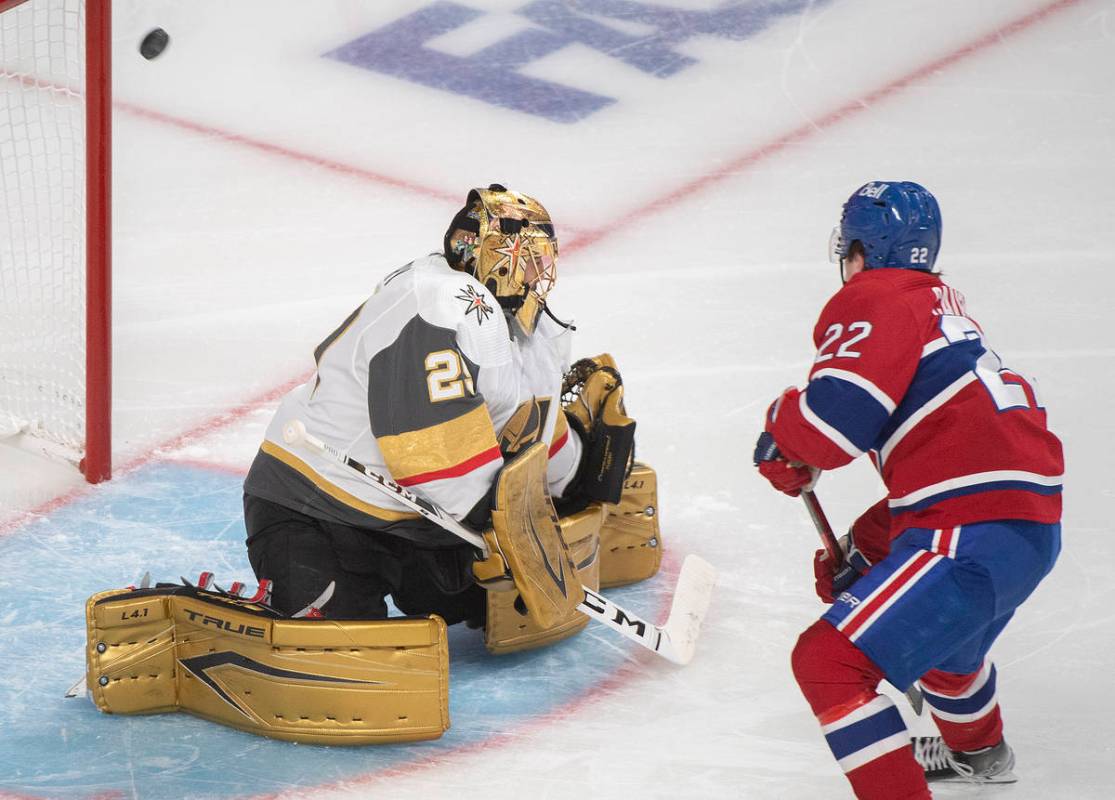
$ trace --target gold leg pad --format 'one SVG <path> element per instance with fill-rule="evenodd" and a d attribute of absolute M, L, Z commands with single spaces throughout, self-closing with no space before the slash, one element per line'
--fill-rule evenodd
<path fill-rule="evenodd" d="M 282 619 L 265 609 L 196 590 L 174 588 L 112 591 L 94 595 L 87 603 L 87 679 L 95 704 L 106 713 L 132 714 L 184 710 L 212 721 L 273 738 L 317 744 L 371 744 L 439 738 L 448 728 L 448 652 L 445 623 L 438 617 L 356 621 Z"/>
<path fill-rule="evenodd" d="M 656 472 L 648 465 L 637 461 L 625 483 L 619 504 L 609 507 L 601 532 L 600 588 L 607 588 L 631 584 L 655 575 L 660 567 L 662 555 L 662 541 L 660 531 Z"/>

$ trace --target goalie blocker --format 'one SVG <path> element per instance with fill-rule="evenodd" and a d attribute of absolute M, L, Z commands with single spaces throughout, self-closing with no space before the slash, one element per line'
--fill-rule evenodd
<path fill-rule="evenodd" d="M 615 506 L 592 503 L 584 509 L 559 517 L 560 534 L 581 585 L 594 589 L 602 589 L 628 585 L 651 577 L 659 571 L 662 555 L 661 536 L 659 530 L 655 471 L 647 465 L 636 462 L 623 488 L 619 503 Z M 544 646 L 576 634 L 588 624 L 589 618 L 574 609 L 557 614 L 548 625 L 539 625 L 527 612 L 530 604 L 522 600 L 512 581 L 504 572 L 504 562 L 489 539 L 495 557 L 474 566 L 478 579 L 488 589 L 485 643 L 490 652 L 500 654 Z"/>
<path fill-rule="evenodd" d="M 504 451 L 516 456 L 501 472 L 496 486 L 493 531 L 486 537 L 492 556 L 474 568 L 479 581 L 489 589 L 487 599 L 486 645 L 491 652 L 500 653 L 542 646 L 577 633 L 587 625 L 587 618 L 577 612 L 578 583 L 592 589 L 620 586 L 646 579 L 658 572 L 662 552 L 658 520 L 656 475 L 651 467 L 633 462 L 635 421 L 626 415 L 621 375 L 609 353 L 577 361 L 562 380 L 563 417 L 584 443 L 582 463 L 570 487 L 581 501 L 570 506 L 560 521 L 544 488 L 546 450 L 532 435 L 536 414 L 518 413 L 500 438 Z M 517 594 L 497 590 L 510 585 L 506 578 L 512 575 Z"/>

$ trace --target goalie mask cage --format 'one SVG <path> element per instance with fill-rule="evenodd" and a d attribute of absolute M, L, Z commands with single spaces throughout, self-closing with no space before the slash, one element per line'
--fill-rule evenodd
<path fill-rule="evenodd" d="M 31 448 L 75 461 L 92 484 L 109 478 L 111 471 L 111 305 L 110 296 L 111 212 L 110 201 L 111 129 L 111 0 L 0 0 L 0 434 Z"/>

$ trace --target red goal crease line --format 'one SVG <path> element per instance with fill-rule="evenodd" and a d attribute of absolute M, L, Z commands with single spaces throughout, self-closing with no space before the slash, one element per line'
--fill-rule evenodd
<path fill-rule="evenodd" d="M 957 64 L 1045 21 L 1058 12 L 1081 4 L 1084 0 L 1057 0 L 1004 24 L 892 80 L 856 99 L 847 102 L 811 121 L 736 156 L 720 169 L 690 181 L 616 218 L 609 224 L 575 235 L 565 246 L 566 253 L 591 246 L 677 201 L 691 197 L 743 172 L 799 143 L 848 119 L 871 109 L 872 105 L 894 97 L 917 82 Z M 318 166 L 329 170 L 402 189 L 424 197 L 457 202 L 456 195 L 408 181 L 219 129 L 127 103 L 117 102 L 113 106 L 129 114 L 208 135 L 278 157 Z M 288 382 L 227 412 L 215 416 L 153 448 L 153 454 L 134 459 L 124 467 L 129 471 L 159 456 L 157 452 L 177 448 L 194 438 L 203 436 L 237 421 L 251 411 L 273 402 L 275 393 L 293 384 Z M 0 536 L 9 533 L 31 520 L 65 505 L 83 495 L 89 487 L 81 487 L 0 523 Z M 0 11 L 15 7 L 26 0 L 0 0 Z"/>
<path fill-rule="evenodd" d="M 419 196 L 455 203 L 461 200 L 458 196 L 417 183 L 321 156 L 299 151 L 288 147 L 219 128 L 140 106 L 129 102 L 114 100 L 112 104 L 115 111 L 196 133 L 294 162 L 300 162 L 338 173 L 406 191 Z M 19 83 L 30 88 L 81 99 L 83 93 L 79 88 L 39 78 L 33 75 L 6 71 L 0 65 L 0 79 Z M 6 9 L 3 2 L 22 3 L 28 0 L 0 0 L 0 14 Z"/>

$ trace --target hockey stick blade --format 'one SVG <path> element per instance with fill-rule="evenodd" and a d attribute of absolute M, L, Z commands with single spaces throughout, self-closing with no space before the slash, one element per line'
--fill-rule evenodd
<path fill-rule="evenodd" d="M 697 555 L 689 554 L 683 564 L 667 621 L 663 627 L 664 641 L 673 650 L 672 660 L 680 664 L 687 664 L 693 657 L 701 627 L 708 610 L 717 575 L 714 566 Z"/>
<path fill-rule="evenodd" d="M 662 626 L 656 626 L 638 617 L 602 595 L 585 587 L 585 600 L 578 606 L 578 610 L 670 661 L 680 665 L 687 665 L 693 658 L 702 622 L 707 613 L 716 579 L 716 570 L 706 561 L 692 554 L 684 560 L 675 589 L 668 618 Z"/>

